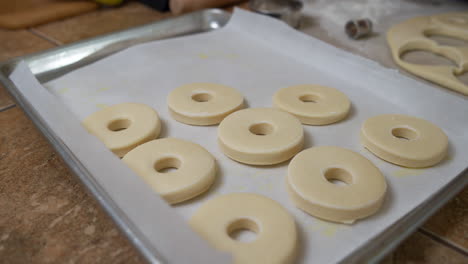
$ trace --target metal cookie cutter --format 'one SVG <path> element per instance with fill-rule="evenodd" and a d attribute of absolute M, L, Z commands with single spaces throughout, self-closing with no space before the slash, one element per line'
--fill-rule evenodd
<path fill-rule="evenodd" d="M 371 20 L 367 19 L 358 19 L 356 20 L 351 20 L 346 23 L 345 27 L 345 31 L 350 38 L 357 39 L 364 37 L 371 34 L 372 32 L 372 24 Z"/>
<path fill-rule="evenodd" d="M 299 0 L 249 0 L 249 8 L 253 11 L 261 14 L 270 16 L 282 20 L 294 28 L 298 28 L 300 24 L 300 14 L 303 7 L 303 3 Z"/>

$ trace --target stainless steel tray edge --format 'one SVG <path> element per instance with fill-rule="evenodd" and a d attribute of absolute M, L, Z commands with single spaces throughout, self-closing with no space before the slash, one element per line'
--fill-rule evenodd
<path fill-rule="evenodd" d="M 54 48 L 50 50 L 16 58 L 0 64 L 0 81 L 6 88 L 28 117 L 45 137 L 69 168 L 80 180 L 87 190 L 97 201 L 121 230 L 149 263 L 159 263 L 164 262 L 152 246 L 116 205 L 111 198 L 83 165 L 44 121 L 36 111 L 22 95 L 14 84 L 7 78 L 20 61 L 25 61 L 33 73 L 40 81 L 44 82 L 77 68 L 136 44 L 154 40 L 210 31 L 224 26 L 230 18 L 230 13 L 217 9 L 209 9 L 174 18 L 167 19 L 142 26 Z"/>
<path fill-rule="evenodd" d="M 208 9 L 173 18 L 170 18 L 112 33 L 56 47 L 42 52 L 34 53 L 30 55 L 15 58 L 0 64 L 3 73 L 9 74 L 14 66 L 21 60 L 26 61 L 32 72 L 41 82 L 45 82 L 55 78 L 77 68 L 93 62 L 114 53 L 134 45 L 145 42 L 210 31 L 224 26 L 230 18 L 230 14 L 220 9 Z"/>

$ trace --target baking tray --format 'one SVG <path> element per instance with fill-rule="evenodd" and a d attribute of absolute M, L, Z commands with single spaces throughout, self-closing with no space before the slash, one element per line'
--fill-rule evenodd
<path fill-rule="evenodd" d="M 208 31 L 222 27 L 229 20 L 230 14 L 221 10 L 211 9 L 131 29 L 56 48 L 52 50 L 14 59 L 0 65 L 0 80 L 13 96 L 29 117 L 44 135 L 70 168 L 77 176 L 134 245 L 149 262 L 158 263 L 158 258 L 153 247 L 128 220 L 125 213 L 118 208 L 97 183 L 94 178 L 74 155 L 45 123 L 41 117 L 21 95 L 18 90 L 7 77 L 20 61 L 25 61 L 38 80 L 43 83 L 130 46 L 143 42 Z M 376 262 L 394 248 L 439 208 L 468 184 L 468 179 L 466 171 L 426 202 L 400 220 L 375 239 L 370 241 L 347 257 L 345 262 Z"/>

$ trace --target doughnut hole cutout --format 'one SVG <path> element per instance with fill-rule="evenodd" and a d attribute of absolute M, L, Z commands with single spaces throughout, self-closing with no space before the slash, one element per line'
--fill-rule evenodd
<path fill-rule="evenodd" d="M 236 241 L 244 243 L 249 243 L 255 241 L 256 237 L 260 230 L 258 224 L 253 220 L 245 218 L 241 218 L 241 219 L 236 220 L 228 226 L 227 230 L 227 234 L 228 234 L 230 238 Z"/>
<path fill-rule="evenodd" d="M 445 56 L 434 53 L 430 51 L 424 50 L 409 50 L 401 53 L 400 58 L 404 61 L 408 63 L 422 65 L 435 65 L 452 66 L 456 68 L 457 64 L 449 58 L 445 57 Z"/>
<path fill-rule="evenodd" d="M 327 181 L 338 186 L 344 186 L 352 184 L 353 180 L 352 176 L 347 170 L 340 168 L 329 168 L 325 170 L 324 175 Z"/>
<path fill-rule="evenodd" d="M 160 173 L 167 173 L 172 172 L 177 170 L 181 167 L 182 163 L 179 159 L 171 157 L 167 157 L 169 158 L 164 158 L 159 160 L 155 162 L 154 167 L 155 170 Z"/>
<path fill-rule="evenodd" d="M 192 94 L 192 99 L 197 102 L 204 103 L 202 102 L 207 102 L 211 100 L 212 100 L 213 96 L 211 94 L 207 93 L 197 93 L 193 95 Z"/>
<path fill-rule="evenodd" d="M 306 94 L 301 96 L 300 95 L 299 100 L 305 103 L 317 103 L 320 99 L 320 97 L 314 94 Z"/>
<path fill-rule="evenodd" d="M 109 123 L 108 128 L 108 129 L 112 131 L 117 132 L 124 130 L 130 127 L 131 125 L 131 120 L 123 118 L 120 118 Z"/>
<path fill-rule="evenodd" d="M 468 46 L 468 40 L 460 39 L 462 38 L 457 38 L 440 34 L 432 34 L 429 32 L 425 32 L 424 36 L 425 35 L 428 38 L 438 43 L 439 45 L 444 46 Z"/>
<path fill-rule="evenodd" d="M 391 130 L 391 133 L 394 137 L 405 140 L 414 140 L 418 138 L 418 134 L 414 129 L 405 127 L 398 127 Z"/>
<path fill-rule="evenodd" d="M 260 136 L 264 136 L 272 134 L 274 132 L 274 128 L 271 124 L 267 123 L 258 123 L 260 124 L 255 124 L 249 127 L 249 130 L 252 134 Z"/>

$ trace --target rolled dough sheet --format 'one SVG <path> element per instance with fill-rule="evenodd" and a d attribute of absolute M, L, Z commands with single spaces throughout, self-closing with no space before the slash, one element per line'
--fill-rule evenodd
<path fill-rule="evenodd" d="M 407 20 L 394 26 L 388 31 L 387 36 L 388 43 L 390 47 L 394 61 L 400 66 L 406 70 L 418 76 L 468 96 L 468 86 L 456 77 L 468 71 L 468 46 L 456 46 L 440 45 L 434 40 L 428 38 L 428 36 L 435 35 L 450 37 L 463 40 L 468 41 L 468 12 L 462 13 L 453 13 L 430 16 L 418 17 Z M 404 53 L 416 50 L 428 51 L 447 58 L 454 62 L 456 66 L 442 65 L 422 65 L 407 62 L 401 58 Z"/>

